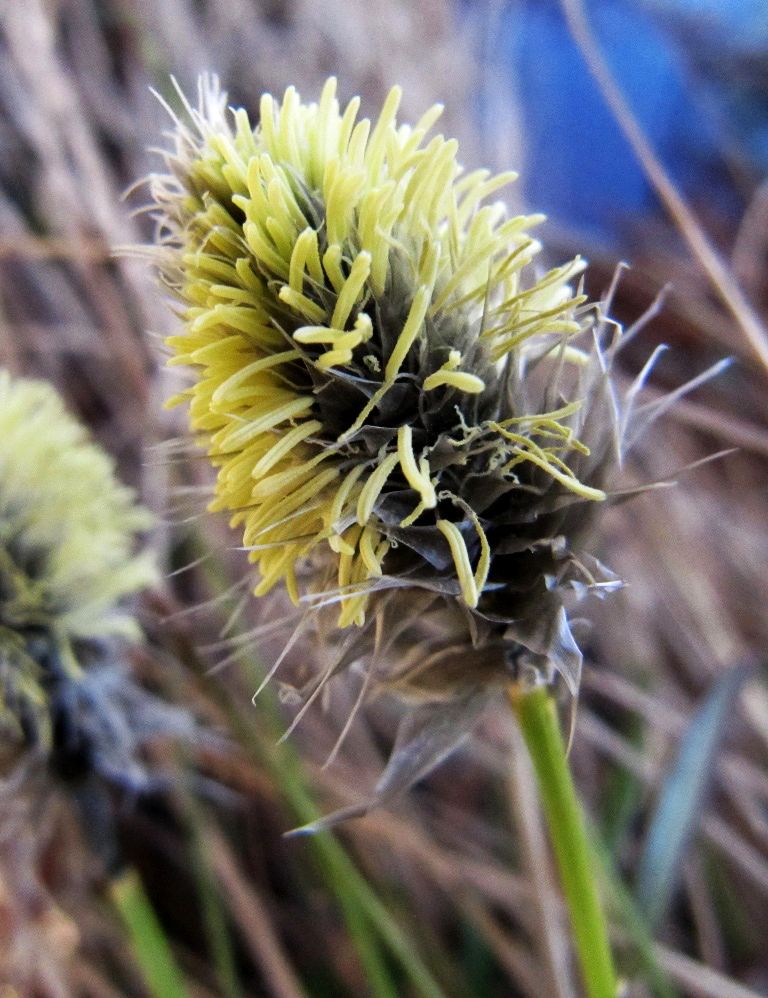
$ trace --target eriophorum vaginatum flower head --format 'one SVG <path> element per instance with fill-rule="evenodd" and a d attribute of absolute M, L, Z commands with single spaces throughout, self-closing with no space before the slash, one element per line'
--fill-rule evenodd
<path fill-rule="evenodd" d="M 167 286 L 182 303 L 184 328 L 168 340 L 174 363 L 194 368 L 194 382 L 172 401 L 189 401 L 191 425 L 219 470 L 213 509 L 228 510 L 258 571 L 257 596 L 283 584 L 294 602 L 318 609 L 334 604 L 334 658 L 308 693 L 345 665 L 365 659 L 376 683 L 456 714 L 448 726 L 456 737 L 491 687 L 526 672 L 549 681 L 558 672 L 576 692 L 581 658 L 569 628 L 565 604 L 587 588 L 611 587 L 615 581 L 583 549 L 625 444 L 629 412 L 613 389 L 610 365 L 622 334 L 574 286 L 583 267 L 579 259 L 545 273 L 535 267 L 540 245 L 528 232 L 542 216 L 510 217 L 493 196 L 514 177 L 461 169 L 455 140 L 427 136 L 441 109 L 433 107 L 414 127 L 396 124 L 400 90 L 392 89 L 375 124 L 358 117 L 358 98 L 341 109 L 329 79 L 317 103 L 303 103 L 291 87 L 279 103 L 265 94 L 255 128 L 243 109 L 229 111 L 214 82 L 202 81 L 198 108 L 186 107 L 186 121 L 177 121 L 167 174 L 151 178 L 158 219 L 157 265 Z M 445 751 L 434 738 L 435 759 Z"/>
<path fill-rule="evenodd" d="M 149 553 L 135 554 L 137 533 L 149 525 L 149 513 L 136 504 L 134 492 L 116 479 L 113 459 L 88 438 L 86 430 L 66 410 L 56 391 L 44 381 L 14 378 L 0 368 L 0 730 L 18 740 L 50 748 L 57 713 L 72 699 L 69 695 L 98 646 L 115 637 L 135 637 L 139 629 L 124 601 L 156 579 L 156 569 Z"/>

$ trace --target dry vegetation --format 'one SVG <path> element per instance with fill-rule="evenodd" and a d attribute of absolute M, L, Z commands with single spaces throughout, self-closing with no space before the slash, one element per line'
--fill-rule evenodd
<path fill-rule="evenodd" d="M 360 91 L 371 110 L 392 82 L 404 84 L 409 115 L 440 99 L 447 104 L 446 130 L 461 137 L 470 160 L 493 149 L 514 167 L 515 147 L 472 137 L 469 122 L 479 71 L 442 0 L 312 3 L 307 0 L 155 0 L 5 0 L 0 21 L 0 362 L 12 370 L 50 378 L 118 460 L 125 479 L 136 484 L 162 521 L 152 538 L 169 573 L 195 562 L 145 601 L 143 619 L 150 641 L 133 662 L 140 679 L 204 722 L 210 732 L 180 758 L 167 744 L 152 746 L 167 781 L 140 795 L 119 786 L 98 797 L 111 811 L 98 826 L 86 785 L 28 767 L 5 785 L 0 826 L 0 978 L 22 996 L 145 994 L 138 966 L 110 904 L 110 878 L 123 863 L 139 870 L 193 995 L 569 995 L 576 991 L 567 934 L 529 769 L 516 732 L 502 707 L 486 715 L 478 737 L 395 808 L 344 826 L 335 839 L 284 840 L 281 833 L 311 816 L 312 799 L 324 810 L 356 799 L 374 783 L 390 742 L 398 706 L 381 702 L 364 711 L 333 767 L 321 769 L 357 691 L 341 685 L 325 708 L 312 711 L 288 746 L 273 747 L 291 711 L 268 699 L 250 704 L 259 677 L 289 636 L 279 626 L 228 648 L 208 650 L 237 608 L 235 633 L 281 618 L 285 605 L 243 606 L 243 561 L 224 525 L 198 517 L 208 473 L 201 462 L 163 444 L 183 431 L 182 415 L 162 413 L 160 401 L 167 393 L 158 340 L 174 323 L 143 262 L 112 256 L 112 247 L 139 242 L 150 234 L 141 190 L 121 198 L 128 185 L 157 165 L 148 151 L 167 123 L 150 86 L 170 97 L 170 72 L 189 90 L 201 68 L 218 71 L 233 100 L 254 109 L 259 93 L 293 84 L 309 95 L 334 71 L 344 97 Z M 605 522 L 601 555 L 630 585 L 606 604 L 588 604 L 587 665 L 572 754 L 578 785 L 626 890 L 631 892 L 662 789 L 683 744 L 710 784 L 696 797 L 691 775 L 677 787 L 678 810 L 664 830 L 669 841 L 689 810 L 693 831 L 674 865 L 680 881 L 651 946 L 607 873 L 619 959 L 633 994 L 663 993 L 659 975 L 681 994 L 731 996 L 767 993 L 768 833 L 768 694 L 765 686 L 768 432 L 764 419 L 768 371 L 698 264 L 664 226 L 626 249 L 635 266 L 622 280 L 614 312 L 631 323 L 671 278 L 675 290 L 625 358 L 629 378 L 658 341 L 671 345 L 648 391 L 669 390 L 728 354 L 736 361 L 723 376 L 675 406 L 651 434 L 626 483 L 660 479 L 721 449 L 735 452 L 679 476 L 679 484 L 617 505 Z M 741 231 L 715 233 L 756 310 L 767 317 L 765 191 L 756 191 Z M 598 247 L 579 247 L 592 261 L 590 289 L 600 295 L 614 268 Z"/>

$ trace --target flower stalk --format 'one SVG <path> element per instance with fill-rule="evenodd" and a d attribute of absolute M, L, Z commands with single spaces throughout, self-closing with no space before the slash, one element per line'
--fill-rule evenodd
<path fill-rule="evenodd" d="M 512 684 L 508 691 L 509 700 L 519 723 L 535 769 L 543 808 L 559 870 L 562 887 L 570 915 L 575 945 L 587 995 L 591 998 L 615 998 L 618 989 L 608 938 L 607 926 L 598 894 L 596 875 L 582 811 L 576 795 L 553 698 L 545 686 L 540 685 L 528 690 Z"/>

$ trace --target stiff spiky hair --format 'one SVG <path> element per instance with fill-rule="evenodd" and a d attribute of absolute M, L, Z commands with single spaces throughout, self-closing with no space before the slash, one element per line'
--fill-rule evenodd
<path fill-rule="evenodd" d="M 280 103 L 265 94 L 255 129 L 242 108 L 229 113 L 214 80 L 202 80 L 197 109 L 185 102 L 187 121 L 175 120 L 174 149 L 164 155 L 169 173 L 151 178 L 158 223 L 156 263 L 167 286 L 183 304 L 184 330 L 168 340 L 174 363 L 195 368 L 195 382 L 170 402 L 190 402 L 190 423 L 219 471 L 213 508 L 228 510 L 259 570 L 258 596 L 284 581 L 293 602 L 339 606 L 338 621 L 319 645 L 334 649 L 329 666 L 301 692 L 308 704 L 337 670 L 367 658 L 367 679 L 429 703 L 430 758 L 409 756 L 394 782 L 404 785 L 434 762 L 461 733 L 490 687 L 528 669 L 549 680 L 558 671 L 576 693 L 581 661 L 564 609 L 570 594 L 614 587 L 616 579 L 582 548 L 620 457 L 652 410 L 630 426 L 630 413 L 644 374 L 620 400 L 610 371 L 623 331 L 571 286 L 584 267 L 578 259 L 542 274 L 533 265 L 541 245 L 527 233 L 543 216 L 507 217 L 503 204 L 485 202 L 515 176 L 462 171 L 455 141 L 427 134 L 441 112 L 434 106 L 413 128 L 395 122 L 401 91 L 392 89 L 375 124 L 358 118 L 358 97 L 341 110 L 331 78 L 317 103 L 304 104 L 292 87 Z"/>
<path fill-rule="evenodd" d="M 53 387 L 41 381 L 11 378 L 8 372 L 0 369 L 0 726 L 14 728 L 25 738 L 50 744 L 53 705 L 64 681 L 79 678 L 84 647 L 114 636 L 135 637 L 138 629 L 132 616 L 121 605 L 121 600 L 148 585 L 157 575 L 149 554 L 133 555 L 136 533 L 149 525 L 149 514 L 135 504 L 134 492 L 115 479 L 113 460 L 89 439 L 83 427 L 68 413 Z"/>

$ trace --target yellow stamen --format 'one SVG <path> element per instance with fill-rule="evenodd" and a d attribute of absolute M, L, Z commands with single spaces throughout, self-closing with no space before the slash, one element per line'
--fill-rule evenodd
<path fill-rule="evenodd" d="M 422 329 L 429 305 L 431 290 L 428 286 L 420 286 L 414 297 L 404 327 L 397 340 L 385 368 L 385 381 L 389 383 L 393 382 L 409 351 Z"/>
<path fill-rule="evenodd" d="M 427 473 L 427 476 L 417 467 L 412 442 L 412 429 L 408 424 L 398 428 L 398 456 L 404 476 L 413 489 L 420 494 L 422 503 L 424 508 L 434 508 L 437 504 L 436 493 Z"/>
<path fill-rule="evenodd" d="M 485 390 L 485 383 L 482 379 L 475 375 L 457 370 L 461 360 L 461 355 L 457 350 L 451 350 L 447 361 L 435 372 L 427 377 L 424 382 L 424 390 L 429 391 L 442 386 L 450 386 L 469 394 L 477 394 Z"/>
<path fill-rule="evenodd" d="M 368 523 L 375 503 L 379 496 L 388 478 L 398 463 L 399 456 L 396 452 L 388 455 L 384 459 L 370 476 L 364 486 L 358 499 L 357 512 L 357 522 L 362 526 Z"/>
<path fill-rule="evenodd" d="M 476 608 L 478 601 L 478 591 L 465 542 L 463 537 L 457 526 L 449 521 L 438 519 L 436 525 L 448 542 L 458 577 L 463 600 L 471 608 Z"/>
<path fill-rule="evenodd" d="M 331 326 L 339 329 L 343 329 L 351 312 L 370 273 L 371 263 L 371 257 L 369 253 L 363 251 L 356 256 L 349 275 L 339 296 L 331 319 Z"/>
<path fill-rule="evenodd" d="M 252 467 L 251 476 L 255 479 L 259 479 L 291 452 L 294 448 L 313 434 L 322 430 L 322 423 L 317 420 L 310 420 L 300 424 L 280 437 L 261 459 Z"/>

